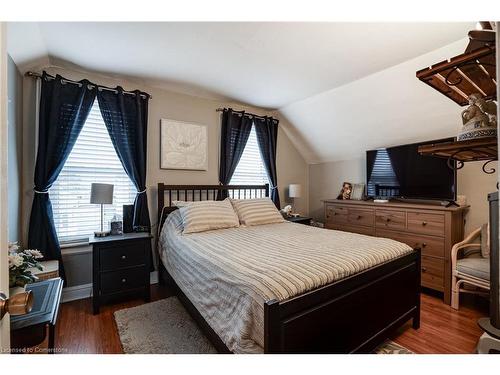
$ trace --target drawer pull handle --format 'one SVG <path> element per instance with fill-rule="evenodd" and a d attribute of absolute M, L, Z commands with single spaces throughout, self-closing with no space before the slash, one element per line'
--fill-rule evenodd
<path fill-rule="evenodd" d="M 123 260 L 127 259 L 126 258 L 126 255 L 122 255 L 121 258 Z"/>
<path fill-rule="evenodd" d="M 425 222 L 424 220 L 422 223 L 423 226 L 426 226 L 427 224 L 426 220 Z"/>
<path fill-rule="evenodd" d="M 127 280 L 124 278 L 121 280 L 122 283 L 126 283 Z"/>
<path fill-rule="evenodd" d="M 424 274 L 427 270 L 425 267 L 422 267 L 421 269 Z"/>
<path fill-rule="evenodd" d="M 359 220 L 363 217 L 360 215 L 359 215 L 357 216 L 357 220 Z"/>
<path fill-rule="evenodd" d="M 392 220 L 390 218 L 386 218 L 386 222 L 390 222 Z"/>
<path fill-rule="evenodd" d="M 422 243 L 422 247 L 424 247 L 424 248 L 428 245 L 425 243 L 426 242 Z"/>

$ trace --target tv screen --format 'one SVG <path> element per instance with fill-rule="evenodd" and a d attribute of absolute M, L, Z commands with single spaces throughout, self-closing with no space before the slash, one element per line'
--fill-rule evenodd
<path fill-rule="evenodd" d="M 389 198 L 394 197 L 412 199 L 447 200 L 452 201 L 456 200 L 456 170 L 448 167 L 447 159 L 430 156 L 423 156 L 418 153 L 418 147 L 426 144 L 453 141 L 454 138 L 445 139 L 367 151 L 366 158 L 367 186 L 367 196 L 373 198 Z"/>

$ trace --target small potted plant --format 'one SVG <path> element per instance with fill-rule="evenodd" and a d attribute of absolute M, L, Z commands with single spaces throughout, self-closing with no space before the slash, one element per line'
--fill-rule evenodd
<path fill-rule="evenodd" d="M 26 284 L 34 282 L 38 279 L 32 272 L 33 267 L 42 271 L 43 268 L 39 261 L 39 260 L 43 258 L 42 254 L 37 250 L 19 250 L 17 243 L 9 243 L 9 254 L 8 258 L 9 262 L 9 282 L 10 294 L 11 296 L 21 292 L 24 292 Z"/>

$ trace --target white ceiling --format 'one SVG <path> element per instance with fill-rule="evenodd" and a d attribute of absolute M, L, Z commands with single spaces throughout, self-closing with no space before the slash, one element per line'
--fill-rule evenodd
<path fill-rule="evenodd" d="M 140 78 L 166 86 L 175 85 L 177 90 L 184 83 L 189 94 L 197 88 L 225 97 L 260 107 L 279 108 L 291 103 L 345 84 L 435 49 L 464 37 L 472 24 L 456 23 L 441 24 L 436 23 L 131 23 L 23 23 L 15 25 L 14 31 L 20 34 L 20 39 L 10 44 L 11 55 L 19 67 L 43 57 L 50 57 L 64 60 L 90 70 Z M 36 43 L 28 43 L 26 30 L 36 38 Z M 37 27 L 40 35 L 33 34 Z"/>
<path fill-rule="evenodd" d="M 252 23 L 10 23 L 8 31 L 8 52 L 22 71 L 54 61 L 75 65 L 87 70 L 113 75 L 138 78 L 150 85 L 194 95 L 229 99 L 264 108 L 277 109 L 286 116 L 291 125 L 287 130 L 308 162 L 345 159 L 370 146 L 379 146 L 396 141 L 404 135 L 414 137 L 419 135 L 400 132 L 406 116 L 424 114 L 411 108 L 422 100 L 421 96 L 439 96 L 415 78 L 415 69 L 437 62 L 433 59 L 421 60 L 402 70 L 398 66 L 465 37 L 475 23 Z M 396 69 L 397 73 L 380 80 L 379 73 Z M 415 86 L 419 96 L 415 98 L 404 89 L 413 92 Z M 442 59 L 450 57 L 444 53 Z"/>

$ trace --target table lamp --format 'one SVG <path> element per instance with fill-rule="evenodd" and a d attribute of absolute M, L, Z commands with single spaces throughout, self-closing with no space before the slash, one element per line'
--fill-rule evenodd
<path fill-rule="evenodd" d="M 104 231 L 103 226 L 103 204 L 113 204 L 113 193 L 114 185 L 110 184 L 98 183 L 91 183 L 91 191 L 90 204 L 101 204 L 101 230 L 94 232 L 95 237 L 104 237 L 110 234 L 110 231 Z"/>
<path fill-rule="evenodd" d="M 292 212 L 296 211 L 295 210 L 295 199 L 301 197 L 301 185 L 299 184 L 290 184 L 289 187 L 289 197 L 292 198 Z"/>

